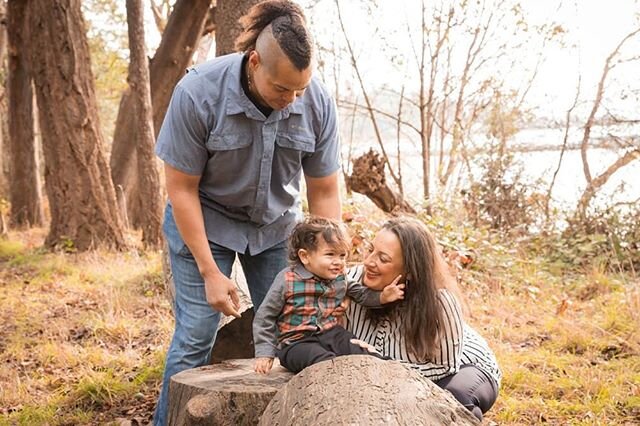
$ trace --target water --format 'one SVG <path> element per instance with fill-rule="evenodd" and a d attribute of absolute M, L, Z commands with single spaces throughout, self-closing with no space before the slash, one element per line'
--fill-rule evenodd
<path fill-rule="evenodd" d="M 537 182 L 542 182 L 541 190 L 545 195 L 557 166 L 564 133 L 564 129 L 529 129 L 519 133 L 510 146 L 525 146 L 537 149 L 546 147 L 546 150 L 514 152 L 514 162 L 522 167 L 522 176 L 525 183 L 532 185 Z M 586 186 L 580 150 L 571 149 L 565 151 L 552 193 L 552 206 L 564 209 L 574 209 Z M 609 206 L 615 203 L 637 202 L 640 198 L 640 159 L 636 159 L 617 171 L 598 192 L 592 203 L 601 206 Z M 406 137 L 401 143 L 403 183 L 407 197 L 418 202 L 422 197 L 422 168 L 420 150 L 416 143 Z M 590 148 L 587 154 L 592 178 L 597 177 L 615 162 L 623 153 L 621 149 L 601 148 Z M 459 166 L 451 178 L 446 191 L 458 190 L 468 185 L 468 172 Z M 395 136 L 384 146 L 395 168 L 397 163 Z M 362 144 L 354 147 L 353 159 L 371 148 L 380 153 L 380 147 L 373 143 L 369 145 Z M 580 129 L 572 129 L 568 143 L 573 146 L 578 146 L 582 135 Z M 597 144 L 606 134 L 602 129 L 594 128 L 592 143 Z M 437 152 L 432 157 L 431 182 L 436 182 Z M 343 138 L 343 158 L 346 162 L 348 150 L 348 138 Z M 476 174 L 480 171 L 478 164 L 474 163 L 472 168 Z M 435 187 L 431 188 L 432 193 L 442 191 Z M 387 171 L 387 179 L 392 180 Z"/>

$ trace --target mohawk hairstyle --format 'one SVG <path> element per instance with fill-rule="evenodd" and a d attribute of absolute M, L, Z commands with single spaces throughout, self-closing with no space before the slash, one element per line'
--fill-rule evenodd
<path fill-rule="evenodd" d="M 270 24 L 273 36 L 284 53 L 294 66 L 300 71 L 308 68 L 311 62 L 313 50 L 312 38 L 306 26 L 306 18 L 302 9 L 296 4 L 289 0 L 269 0 L 257 4 L 250 9 L 248 13 L 238 20 L 244 30 L 235 41 L 235 49 L 240 52 L 247 52 L 255 49 L 258 37 Z"/>

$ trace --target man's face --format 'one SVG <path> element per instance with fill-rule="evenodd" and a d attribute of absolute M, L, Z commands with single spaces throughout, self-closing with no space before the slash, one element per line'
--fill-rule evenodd
<path fill-rule="evenodd" d="M 295 68 L 287 58 L 283 56 L 280 59 L 271 61 L 274 63 L 267 64 L 260 58 L 256 51 L 250 53 L 249 62 L 249 66 L 251 70 L 252 77 L 252 81 L 259 96 L 259 101 L 269 107 L 275 110 L 282 110 L 294 102 L 296 98 L 302 95 L 307 87 L 310 83 L 312 75 L 311 65 L 306 69 L 301 71 Z"/>
<path fill-rule="evenodd" d="M 319 278 L 327 280 L 334 280 L 340 275 L 344 273 L 346 264 L 347 254 L 346 250 L 327 243 L 321 235 L 318 239 L 318 244 L 315 250 L 309 251 L 302 249 L 298 251 L 299 258 L 307 270 Z"/>

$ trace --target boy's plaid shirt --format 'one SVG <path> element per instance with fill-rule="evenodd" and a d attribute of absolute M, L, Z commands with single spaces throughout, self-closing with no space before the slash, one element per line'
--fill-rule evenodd
<path fill-rule="evenodd" d="M 278 334 L 278 343 L 284 345 L 310 334 L 328 330 L 337 325 L 337 320 L 333 314 L 334 310 L 340 305 L 346 293 L 345 275 L 340 275 L 334 280 L 322 280 L 304 270 L 308 274 L 301 273 L 295 269 L 285 272 L 284 306 L 277 320 Z"/>
<path fill-rule="evenodd" d="M 337 325 L 337 320 L 333 314 L 347 294 L 357 302 L 368 307 L 380 307 L 380 292 L 369 289 L 358 282 L 348 282 L 342 274 L 334 280 L 321 280 L 305 269 L 301 263 L 286 268 L 277 275 L 268 293 L 256 314 L 253 324 L 253 331 L 256 357 L 274 357 L 278 347 L 293 343 L 303 337 L 329 330 Z"/>

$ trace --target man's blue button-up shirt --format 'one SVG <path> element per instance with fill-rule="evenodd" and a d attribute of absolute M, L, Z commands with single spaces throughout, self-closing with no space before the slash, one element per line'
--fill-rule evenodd
<path fill-rule="evenodd" d="M 187 174 L 202 176 L 199 189 L 207 235 L 210 241 L 238 252 L 256 254 L 284 240 L 300 216 L 300 188 L 301 172 L 311 177 L 326 177 L 339 169 L 338 123 L 335 103 L 323 85 L 314 77 L 303 95 L 284 110 L 275 110 L 266 118 L 247 96 L 241 85 L 242 54 L 233 54 L 220 57 L 189 70 L 176 87 L 158 137 L 155 153 L 169 165 Z"/>

